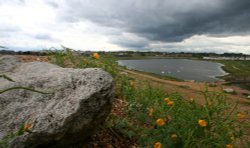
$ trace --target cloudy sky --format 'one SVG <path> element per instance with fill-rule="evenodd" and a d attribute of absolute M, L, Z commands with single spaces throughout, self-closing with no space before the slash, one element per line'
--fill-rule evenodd
<path fill-rule="evenodd" d="M 104 50 L 108 51 L 121 50 L 160 51 L 165 51 L 176 52 L 180 51 L 195 52 L 215 52 L 219 53 L 228 52 L 238 52 L 250 54 L 250 0 L 150 0 L 125 0 L 121 1 L 117 0 L 0 0 L 0 45 L 8 47 L 15 50 L 34 50 L 52 47 L 59 47 L 62 45 L 79 50 Z"/>

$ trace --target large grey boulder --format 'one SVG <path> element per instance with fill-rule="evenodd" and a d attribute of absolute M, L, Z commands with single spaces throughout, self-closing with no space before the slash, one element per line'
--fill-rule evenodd
<path fill-rule="evenodd" d="M 47 63 L 33 62 L 31 63 L 21 64 L 10 73 L 7 75 L 17 82 L 11 82 L 0 78 L 0 90 L 1 90 L 15 86 L 22 86 L 31 87 L 37 90 L 51 93 L 49 94 L 43 94 L 25 90 L 14 90 L 6 92 L 0 95 L 0 139 L 2 139 L 8 134 L 12 132 L 16 132 L 20 126 L 31 124 L 30 132 L 25 132 L 23 135 L 14 137 L 9 143 L 11 147 L 17 148 L 48 147 L 67 147 L 80 141 L 83 141 L 95 131 L 97 126 L 103 123 L 110 112 L 113 95 L 113 90 L 112 77 L 106 72 L 100 69 L 93 68 L 81 69 L 63 68 Z"/>
<path fill-rule="evenodd" d="M 14 57 L 15 56 L 6 55 L 4 56 L 0 56 L 0 73 L 7 72 L 8 72 L 12 70 L 17 67 L 17 66 L 21 64 L 18 58 Z"/>

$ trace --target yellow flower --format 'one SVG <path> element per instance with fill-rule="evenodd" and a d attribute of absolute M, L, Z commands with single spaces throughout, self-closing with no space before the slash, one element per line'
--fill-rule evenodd
<path fill-rule="evenodd" d="M 149 111 L 148 115 L 151 116 L 153 116 L 154 109 L 152 108 L 150 108 Z"/>
<path fill-rule="evenodd" d="M 226 148 L 233 148 L 233 145 L 232 144 L 228 144 L 227 143 Z"/>
<path fill-rule="evenodd" d="M 93 52 L 93 58 L 98 59 L 100 58 L 100 55 L 99 54 L 95 52 L 94 54 Z"/>
<path fill-rule="evenodd" d="M 171 137 L 171 139 L 172 141 L 176 141 L 177 139 L 177 135 L 176 134 L 172 134 Z"/>
<path fill-rule="evenodd" d="M 198 124 L 202 127 L 206 127 L 207 126 L 207 122 L 204 120 L 200 120 L 202 119 L 198 120 Z"/>
<path fill-rule="evenodd" d="M 245 114 L 239 112 L 238 114 L 237 112 L 237 117 L 241 119 L 245 118 Z"/>
<path fill-rule="evenodd" d="M 24 126 L 24 132 L 29 132 L 31 127 L 32 127 L 32 124 L 30 123 L 26 124 Z"/>
<path fill-rule="evenodd" d="M 154 148 L 162 148 L 162 144 L 160 142 L 156 142 L 154 145 Z"/>
<path fill-rule="evenodd" d="M 160 118 L 156 120 L 156 124 L 159 126 L 163 126 L 165 123 L 166 122 L 162 119 Z"/>
<path fill-rule="evenodd" d="M 174 102 L 172 101 L 170 101 L 166 104 L 170 106 L 173 105 Z"/>
<path fill-rule="evenodd" d="M 164 100 L 167 104 L 168 105 L 170 106 L 173 105 L 174 102 L 169 99 L 170 98 L 165 98 Z"/>
<path fill-rule="evenodd" d="M 169 98 L 165 98 L 164 100 L 167 104 L 170 100 Z"/>

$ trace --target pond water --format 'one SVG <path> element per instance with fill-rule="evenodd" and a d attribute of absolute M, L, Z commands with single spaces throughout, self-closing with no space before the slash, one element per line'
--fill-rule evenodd
<path fill-rule="evenodd" d="M 223 64 L 218 63 L 214 62 L 196 60 L 184 59 L 146 59 L 144 60 L 120 60 L 118 61 L 119 65 L 124 66 L 128 67 L 126 68 L 142 71 L 153 73 L 161 75 L 169 76 L 184 80 L 194 80 L 200 82 L 206 81 L 207 82 L 211 82 L 220 81 L 221 79 L 215 77 L 226 75 L 227 73 L 224 71 L 222 69 Z"/>

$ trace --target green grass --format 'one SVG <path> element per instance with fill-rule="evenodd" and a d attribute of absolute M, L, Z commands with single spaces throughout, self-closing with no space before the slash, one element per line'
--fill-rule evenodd
<path fill-rule="evenodd" d="M 96 67 L 101 68 L 111 73 L 115 80 L 115 92 L 117 97 L 123 99 L 127 102 L 125 107 L 124 114 L 122 117 L 111 114 L 106 123 L 106 128 L 110 128 L 118 132 L 124 136 L 134 140 L 142 147 L 153 147 L 156 142 L 162 143 L 162 147 L 168 147 L 173 148 L 182 147 L 186 148 L 193 147 L 225 147 L 228 143 L 236 146 L 236 142 L 242 145 L 244 144 L 242 137 L 244 134 L 243 130 L 249 127 L 244 119 L 239 122 L 237 115 L 237 104 L 231 104 L 226 101 L 226 93 L 209 92 L 208 90 L 204 90 L 204 97 L 199 99 L 205 99 L 205 105 L 200 105 L 193 101 L 185 101 L 185 96 L 183 96 L 179 93 L 170 94 L 158 88 L 154 88 L 149 83 L 142 81 L 137 81 L 129 77 L 130 76 L 119 74 L 124 70 L 116 64 L 116 59 L 111 56 L 101 57 L 99 60 L 92 57 L 85 57 L 77 55 L 72 58 L 73 54 L 59 54 L 54 55 L 51 60 L 57 63 L 56 61 L 63 59 L 63 67 L 70 67 L 79 68 Z M 198 120 L 204 120 L 207 125 L 203 127 L 199 125 Z M 158 119 L 164 121 L 164 125 L 157 124 Z M 174 133 L 177 137 L 175 138 L 171 138 Z M 169 98 L 168 102 L 165 98 Z"/>
<path fill-rule="evenodd" d="M 235 113 L 233 113 L 235 108 L 226 101 L 226 97 L 224 93 L 220 93 L 210 92 L 206 90 L 204 92 L 204 98 L 207 103 L 203 106 L 197 104 L 193 101 L 184 101 L 184 97 L 179 93 L 169 94 L 157 88 L 150 87 L 150 84 L 146 84 L 142 82 L 138 82 L 138 87 L 136 88 L 129 86 L 129 78 L 123 82 L 123 89 L 124 95 L 128 103 L 127 109 L 128 119 L 122 119 L 123 125 L 122 127 L 118 126 L 120 122 L 120 119 L 113 125 L 124 134 L 129 136 L 134 135 L 133 138 L 136 138 L 141 147 L 150 147 L 156 142 L 162 143 L 163 147 L 225 147 L 226 144 L 234 144 L 235 140 L 233 142 L 232 137 L 239 138 L 242 136 L 242 123 L 238 123 Z M 209 124 L 205 127 L 199 126 L 198 121 L 199 119 L 205 120 Z M 163 119 L 166 123 L 162 126 L 156 126 L 156 119 Z M 173 105 L 168 105 L 164 100 L 164 98 L 168 98 L 173 101 Z M 171 137 L 172 134 L 177 134 L 177 139 L 172 141 Z M 149 114 L 150 109 L 154 110 L 151 116 Z"/>
<path fill-rule="evenodd" d="M 217 61 L 214 62 L 218 62 L 224 64 L 224 66 L 222 67 L 225 71 L 229 73 L 229 75 L 223 76 L 219 78 L 225 79 L 228 83 L 229 84 L 233 85 L 237 85 L 245 89 L 250 90 L 250 61 L 236 60 L 221 60 Z"/>
<path fill-rule="evenodd" d="M 9 148 L 9 142 L 14 138 L 18 136 L 20 136 L 24 134 L 24 125 L 21 125 L 17 131 L 15 132 L 11 132 L 4 136 L 0 141 L 0 148 Z"/>
<path fill-rule="evenodd" d="M 220 61 L 215 61 L 221 63 L 225 65 L 223 68 L 224 70 L 234 76 L 246 76 L 250 77 L 250 61 L 246 61 L 238 60 L 239 61 L 233 60 L 218 60 Z"/>

